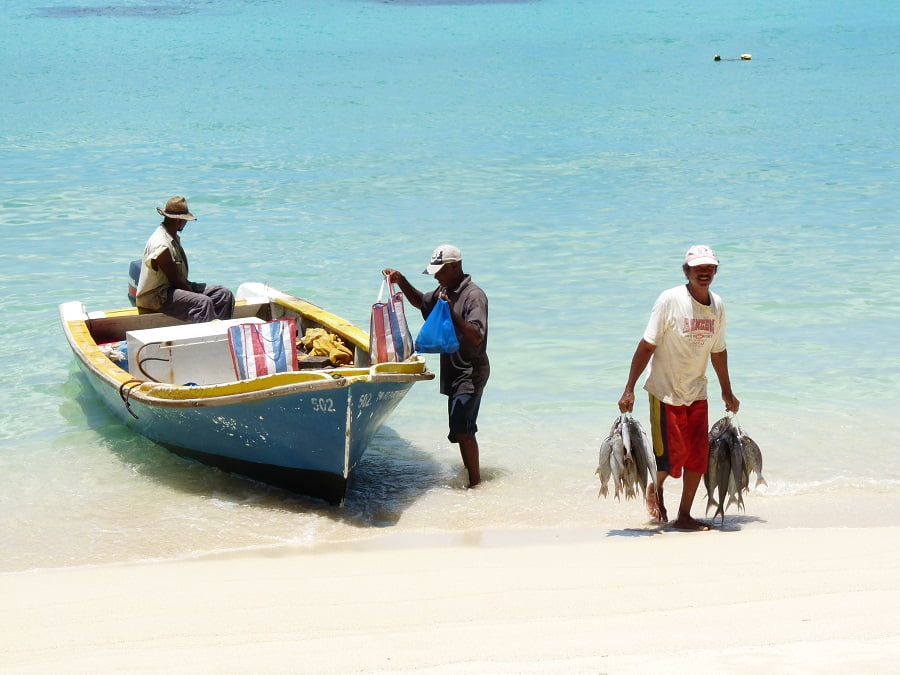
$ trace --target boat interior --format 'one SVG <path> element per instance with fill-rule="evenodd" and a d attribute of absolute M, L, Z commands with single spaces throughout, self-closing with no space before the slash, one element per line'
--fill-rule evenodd
<path fill-rule="evenodd" d="M 176 374 L 156 375 L 135 364 L 135 359 L 144 360 L 140 353 L 157 355 L 156 348 L 165 348 L 170 355 L 174 348 L 183 355 L 181 359 L 199 384 L 222 380 L 226 376 L 217 374 L 197 375 L 213 367 L 198 371 L 198 360 L 217 361 L 231 373 L 231 359 L 220 351 L 229 343 L 224 327 L 242 323 L 260 324 L 286 319 L 294 319 L 297 330 L 295 338 L 298 349 L 298 361 L 291 369 L 327 369 L 337 366 L 363 368 L 370 366 L 367 345 L 368 333 L 316 306 L 294 298 L 268 300 L 237 300 L 232 321 L 191 324 L 157 312 L 139 312 L 135 307 L 88 314 L 85 325 L 94 342 L 105 352 L 111 351 L 110 359 L 136 376 L 158 381 L 178 381 Z M 316 332 L 327 341 L 336 337 L 349 353 L 343 363 L 333 362 L 327 351 L 315 350 L 321 344 L 312 342 L 308 337 Z M 116 361 L 116 347 L 125 352 L 123 362 Z M 145 347 L 154 349 L 137 352 Z"/>

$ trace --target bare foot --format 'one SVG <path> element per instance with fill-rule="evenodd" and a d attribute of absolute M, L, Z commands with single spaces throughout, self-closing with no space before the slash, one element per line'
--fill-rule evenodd
<path fill-rule="evenodd" d="M 659 524 L 666 524 L 668 521 L 667 514 L 662 497 L 662 492 L 657 493 L 657 490 L 651 486 L 648 486 L 646 497 L 646 506 L 651 518 L 652 522 Z"/>
<path fill-rule="evenodd" d="M 708 525 L 700 521 L 693 518 L 687 514 L 679 514 L 678 518 L 671 523 L 671 528 L 686 531 L 707 531 L 710 529 Z"/>

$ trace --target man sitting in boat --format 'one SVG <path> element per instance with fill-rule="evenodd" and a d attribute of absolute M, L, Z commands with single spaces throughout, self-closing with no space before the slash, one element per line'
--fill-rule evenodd
<path fill-rule="evenodd" d="M 160 312 L 184 321 L 195 323 L 232 318 L 235 301 L 232 292 L 223 286 L 188 281 L 188 260 L 180 241 L 180 233 L 188 222 L 197 219 L 190 213 L 185 197 L 173 196 L 163 209 L 157 207 L 157 211 L 164 219 L 148 240 L 143 255 L 136 295 L 136 305 L 141 312 Z"/>

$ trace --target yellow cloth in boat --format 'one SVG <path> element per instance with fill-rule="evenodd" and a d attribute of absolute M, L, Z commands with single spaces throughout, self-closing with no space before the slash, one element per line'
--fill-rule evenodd
<path fill-rule="evenodd" d="M 353 355 L 350 349 L 344 345 L 341 338 L 321 328 L 309 328 L 299 342 L 309 356 L 327 356 L 335 366 L 346 365 L 352 363 Z"/>

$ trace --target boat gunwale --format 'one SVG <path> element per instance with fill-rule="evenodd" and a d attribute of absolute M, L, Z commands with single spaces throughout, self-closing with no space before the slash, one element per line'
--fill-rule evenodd
<path fill-rule="evenodd" d="M 186 408 L 229 405 L 346 387 L 358 382 L 376 383 L 424 381 L 434 378 L 421 355 L 415 353 L 408 361 L 373 364 L 366 367 L 342 367 L 317 370 L 301 370 L 274 374 L 251 379 L 212 384 L 184 386 L 137 379 L 112 361 L 97 345 L 89 325 L 91 321 L 139 315 L 135 307 L 105 311 L 99 316 L 88 312 L 83 303 L 72 301 L 58 306 L 67 340 L 74 355 L 99 381 L 118 390 L 124 401 L 139 401 L 152 407 Z M 368 354 L 368 335 L 365 331 L 316 305 L 266 286 L 265 291 L 269 301 L 298 313 L 332 330 Z"/>
<path fill-rule="evenodd" d="M 421 373 L 362 374 L 348 377 L 338 374 L 305 381 L 266 386 L 267 382 L 285 375 L 295 375 L 303 372 L 283 373 L 242 381 L 217 385 L 184 386 L 129 380 L 123 385 L 129 399 L 138 400 L 155 407 L 192 407 L 229 405 L 305 393 L 324 392 L 351 386 L 356 383 L 363 383 L 415 382 L 433 379 L 434 375 L 423 368 Z M 253 386 L 251 390 L 223 393 L 215 389 L 238 387 L 245 384 Z M 128 382 L 136 383 L 134 389 L 128 390 Z"/>

